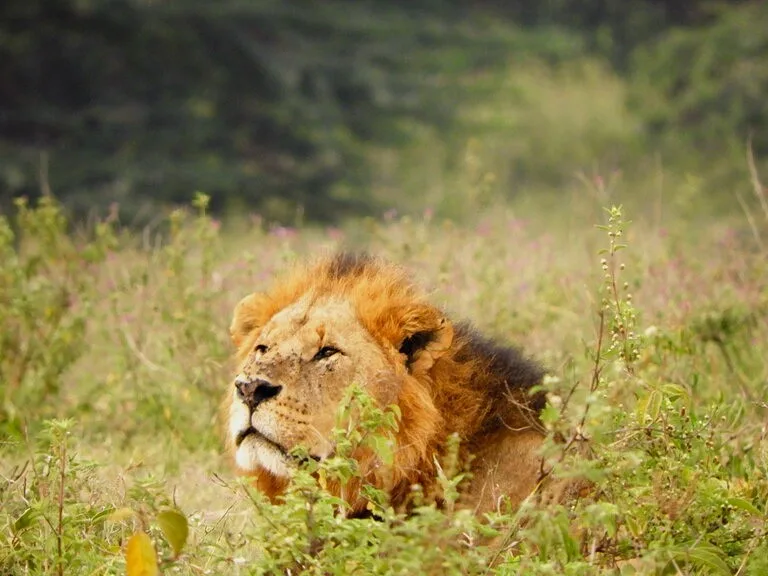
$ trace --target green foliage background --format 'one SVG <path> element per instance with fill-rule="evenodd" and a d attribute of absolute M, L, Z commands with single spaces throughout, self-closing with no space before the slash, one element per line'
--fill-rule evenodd
<path fill-rule="evenodd" d="M 256 213 L 287 225 L 309 220 L 338 221 L 350 215 L 379 213 L 390 208 L 411 211 L 428 207 L 458 214 L 450 185 L 469 139 L 478 139 L 492 154 L 495 193 L 507 198 L 521 194 L 560 193 L 576 172 L 606 169 L 642 174 L 662 167 L 668 179 L 683 179 L 692 171 L 705 178 L 709 197 L 731 197 L 722 189 L 743 174 L 745 146 L 750 137 L 759 160 L 766 154 L 767 11 L 765 2 L 558 0 L 506 3 L 423 0 L 406 2 L 335 0 L 324 2 L 267 0 L 175 1 L 115 0 L 9 0 L 0 7 L 0 198 L 8 209 L 12 196 L 36 196 L 51 188 L 80 217 L 119 202 L 123 221 L 141 224 L 158 219 L 158 208 L 184 204 L 198 188 L 210 194 L 214 213 Z M 403 179 L 402 165 L 423 166 L 426 159 L 433 167 L 428 186 L 414 177 Z M 447 182 L 435 182 L 434 174 L 447 174 Z"/>

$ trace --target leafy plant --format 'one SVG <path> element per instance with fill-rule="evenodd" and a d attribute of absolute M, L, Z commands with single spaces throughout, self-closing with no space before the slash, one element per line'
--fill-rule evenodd
<path fill-rule="evenodd" d="M 586 240 L 574 247 L 571 216 L 552 213 L 540 221 L 496 206 L 475 229 L 433 219 L 397 218 L 353 224 L 341 231 L 254 228 L 225 234 L 209 216 L 206 196 L 198 195 L 193 210 L 174 213 L 163 233 L 134 236 L 105 221 L 84 232 L 74 230 L 50 198 L 34 208 L 22 203 L 0 226 L 3 335 L 0 384 L 4 400 L 0 454 L 0 574 L 19 575 L 163 572 L 185 574 L 543 574 L 762 574 L 768 562 L 768 450 L 765 439 L 768 323 L 766 264 L 747 228 L 733 229 L 731 223 L 674 221 L 668 238 L 640 214 L 630 226 L 623 208 L 609 208 L 602 230 L 579 229 Z M 337 246 L 340 234 L 353 244 L 407 263 L 456 317 L 469 317 L 501 338 L 521 343 L 551 368 L 544 384 L 549 401 L 541 417 L 549 430 L 541 472 L 546 486 L 516 511 L 504 510 L 478 518 L 455 504 L 466 478 L 457 462 L 459 437 L 439 464 L 442 507 L 414 486 L 409 512 L 393 509 L 384 493 L 370 485 L 356 455 L 365 450 L 385 466 L 393 457 L 397 410 L 379 406 L 359 388 L 351 388 L 341 407 L 333 457 L 318 463 L 297 453 L 298 466 L 283 503 L 273 505 L 244 481 L 231 480 L 215 428 L 216 405 L 229 375 L 226 325 L 233 305 L 296 257 Z M 356 495 L 371 518 L 348 517 Z M 549 497 L 558 485 L 571 492 L 564 502 Z M 21 375 L 19 349 L 29 358 Z"/>
<path fill-rule="evenodd" d="M 35 206 L 30 206 L 24 198 L 16 201 L 16 218 L 12 220 L 0 214 L 0 305 L 0 322 L 3 328 L 0 338 L 0 382 L 4 383 L 0 411 L 1 428 L 18 433 L 23 426 L 24 406 L 38 405 L 43 415 L 54 416 L 60 388 L 60 377 L 79 357 L 83 351 L 87 317 L 91 312 L 95 285 L 93 271 L 115 245 L 116 240 L 110 221 L 100 222 L 86 238 L 76 239 L 68 234 L 68 223 L 60 205 L 51 196 L 46 196 Z"/>

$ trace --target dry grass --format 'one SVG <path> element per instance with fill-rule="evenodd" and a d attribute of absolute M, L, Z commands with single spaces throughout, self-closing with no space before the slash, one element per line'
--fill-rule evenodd
<path fill-rule="evenodd" d="M 69 449 L 80 460 L 94 465 L 72 476 L 71 499 L 94 511 L 129 506 L 151 510 L 170 500 L 184 511 L 192 525 L 188 557 L 176 565 L 184 573 L 248 573 L 259 553 L 259 535 L 253 533 L 253 504 L 236 485 L 221 450 L 215 411 L 230 378 L 228 323 L 232 307 L 244 294 L 263 288 L 288 262 L 341 247 L 368 250 L 405 264 L 454 317 L 472 319 L 479 328 L 505 342 L 521 345 L 547 365 L 564 390 L 590 376 L 603 278 L 598 249 L 605 245 L 605 234 L 594 227 L 603 220 L 596 198 L 572 198 L 557 211 L 497 207 L 467 226 L 430 217 L 353 222 L 341 230 L 295 230 L 234 223 L 223 227 L 205 217 L 175 216 L 174 232 L 167 238 L 149 233 L 119 238 L 94 263 L 72 260 L 88 280 L 66 306 L 66 314 L 83 314 L 85 329 L 77 356 L 57 377 L 55 390 L 43 397 L 35 393 L 35 367 L 30 367 L 17 392 L 5 395 L 2 460 L 0 565 L 13 574 L 45 572 L 45 564 L 30 561 L 44 552 L 30 544 L 30 555 L 24 556 L 24 540 L 13 527 L 27 508 L 46 496 L 22 468 L 43 453 L 33 445 L 45 418 L 71 418 Z M 752 226 L 726 218 L 692 222 L 668 212 L 662 225 L 652 209 L 629 226 L 621 261 L 643 342 L 638 374 L 623 393 L 608 384 L 601 401 L 634 403 L 654 383 L 677 386 L 686 392 L 688 411 L 703 414 L 722 402 L 724 424 L 709 437 L 727 463 L 732 492 L 750 503 L 766 493 L 765 400 L 768 396 L 768 363 L 759 351 L 768 345 L 768 270 Z M 646 514 L 649 524 L 674 531 L 685 518 L 685 496 L 674 489 L 668 462 L 655 474 L 647 462 L 648 481 L 639 477 L 634 488 L 639 508 L 652 506 L 646 495 L 658 489 L 669 494 L 666 507 Z M 121 570 L 120 546 L 127 529 L 113 526 L 92 531 L 75 522 L 71 538 L 94 538 L 104 545 L 83 553 L 93 574 Z M 580 559 L 587 567 L 581 573 L 612 569 L 614 559 L 648 555 L 653 571 L 661 565 L 642 535 L 624 521 L 617 533 L 639 546 L 632 551 L 606 541 Z M 595 409 L 586 425 L 595 427 L 607 450 L 643 451 L 635 432 L 614 429 L 612 439 L 600 427 L 611 414 Z M 759 544 L 751 545 L 760 529 L 756 526 L 743 547 L 723 544 L 731 567 L 744 573 Z M 542 574 L 535 552 L 517 549 L 517 565 Z M 628 377 L 607 361 L 604 377 L 618 385 Z M 598 461 L 619 470 L 629 465 L 614 454 Z M 617 501 L 616 484 L 606 481 L 604 502 Z M 2 298 L 5 319 L 14 317 L 12 298 Z M 740 467 L 733 462 L 749 442 L 751 452 Z M 681 410 L 675 399 L 666 399 L 658 410 Z M 18 291 L 34 295 L 35 274 Z M 542 532 L 528 535 L 545 550 Z M 680 473 L 697 476 L 693 465 Z M 3 287 L 9 295 L 13 287 L 6 278 Z"/>

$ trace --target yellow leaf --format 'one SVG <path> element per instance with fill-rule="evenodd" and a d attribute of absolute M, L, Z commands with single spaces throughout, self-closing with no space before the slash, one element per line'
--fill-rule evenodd
<path fill-rule="evenodd" d="M 173 549 L 176 556 L 180 554 L 186 542 L 188 535 L 188 523 L 186 517 L 181 513 L 175 510 L 168 509 L 160 512 L 157 516 L 157 522 L 166 539 Z"/>
<path fill-rule="evenodd" d="M 132 536 L 128 541 L 126 548 L 126 563 L 128 576 L 159 576 L 156 554 L 149 536 L 144 531 L 139 531 Z"/>

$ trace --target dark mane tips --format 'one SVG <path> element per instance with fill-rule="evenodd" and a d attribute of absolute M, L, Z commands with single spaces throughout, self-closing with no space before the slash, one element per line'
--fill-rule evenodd
<path fill-rule="evenodd" d="M 345 277 L 362 275 L 366 269 L 375 264 L 375 259 L 365 252 L 339 252 L 328 263 L 327 271 L 329 276 L 334 279 L 340 279 Z"/>
<path fill-rule="evenodd" d="M 527 391 L 541 383 L 546 372 L 543 367 L 533 360 L 528 358 L 517 348 L 499 344 L 477 332 L 468 322 L 461 322 L 455 326 L 456 335 L 464 342 L 464 350 L 460 351 L 460 356 L 484 358 L 487 362 L 487 369 L 491 379 L 491 389 L 485 390 L 492 401 L 499 402 L 513 394 L 523 392 L 527 398 L 526 404 L 532 409 L 537 412 L 543 408 L 545 403 L 545 395 L 540 392 L 529 396 Z"/>

